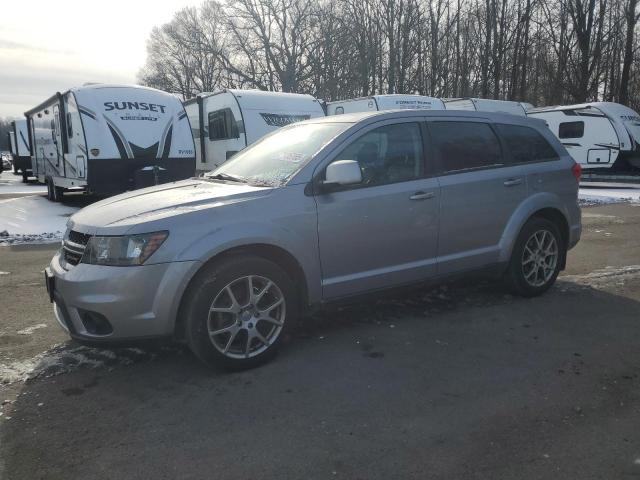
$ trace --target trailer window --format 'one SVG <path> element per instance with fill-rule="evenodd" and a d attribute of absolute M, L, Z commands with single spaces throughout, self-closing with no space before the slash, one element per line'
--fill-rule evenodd
<path fill-rule="evenodd" d="M 500 124 L 495 126 L 503 139 L 507 150 L 513 163 L 525 163 L 555 160 L 559 159 L 558 154 L 543 136 L 533 128 L 517 125 Z"/>
<path fill-rule="evenodd" d="M 565 138 L 582 138 L 584 134 L 584 121 L 576 121 L 574 122 L 564 122 L 559 124 L 559 132 L 558 137 L 562 139 Z"/>
<path fill-rule="evenodd" d="M 213 141 L 234 138 L 239 138 L 239 133 L 233 113 L 230 108 L 228 108 L 208 113 L 209 139 Z"/>
<path fill-rule="evenodd" d="M 71 113 L 67 113 L 66 115 L 67 129 L 67 135 L 70 140 L 73 136 L 72 119 Z"/>

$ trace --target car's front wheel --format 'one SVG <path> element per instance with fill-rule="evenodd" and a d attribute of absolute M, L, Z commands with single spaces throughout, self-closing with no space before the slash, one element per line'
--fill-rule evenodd
<path fill-rule="evenodd" d="M 291 326 L 298 310 L 294 284 L 286 272 L 276 264 L 261 257 L 249 255 L 234 256 L 208 266 L 198 273 L 191 285 L 185 302 L 186 326 L 186 338 L 190 348 L 196 356 L 208 365 L 216 365 L 235 370 L 255 367 L 271 359 L 275 354 L 285 333 Z"/>
<path fill-rule="evenodd" d="M 566 246 L 555 223 L 543 218 L 534 217 L 524 225 L 515 243 L 506 277 L 507 282 L 512 291 L 527 298 L 542 294 L 555 282 L 566 254 Z"/>

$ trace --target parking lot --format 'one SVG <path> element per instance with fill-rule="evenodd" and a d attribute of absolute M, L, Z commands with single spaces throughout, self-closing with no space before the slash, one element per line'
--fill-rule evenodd
<path fill-rule="evenodd" d="M 433 289 L 419 288 L 320 313 L 303 321 L 272 364 L 241 373 L 210 372 L 179 346 L 155 344 L 110 350 L 91 349 L 70 342 L 55 322 L 42 281 L 42 271 L 59 245 L 53 243 L 0 246 L 0 302 L 3 320 L 0 326 L 0 477 L 9 479 L 168 478 L 347 478 L 351 479 L 394 478 L 632 478 L 640 475 L 640 349 L 640 206 L 637 202 L 585 207 L 583 240 L 569 255 L 568 267 L 552 290 L 542 297 L 528 300 L 510 296 L 496 282 L 468 281 Z"/>

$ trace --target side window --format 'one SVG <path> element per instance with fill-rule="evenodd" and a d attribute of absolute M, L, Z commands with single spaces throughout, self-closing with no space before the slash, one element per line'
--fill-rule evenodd
<path fill-rule="evenodd" d="M 505 143 L 507 149 L 511 155 L 511 160 L 515 163 L 522 163 L 546 161 L 555 160 L 559 159 L 558 154 L 543 136 L 533 128 L 516 125 L 500 124 L 496 126 Z"/>
<path fill-rule="evenodd" d="M 230 108 L 226 108 L 221 110 L 210 112 L 208 115 L 209 139 L 213 141 L 234 138 L 238 138 L 239 135 L 235 119 Z"/>
<path fill-rule="evenodd" d="M 486 123 L 453 121 L 439 122 L 435 121 L 428 124 L 435 147 L 445 172 L 454 172 L 503 165 L 500 143 L 490 126 Z"/>
<path fill-rule="evenodd" d="M 66 115 L 67 131 L 67 135 L 70 140 L 73 136 L 72 117 L 71 113 L 67 113 Z"/>
<path fill-rule="evenodd" d="M 354 160 L 358 162 L 362 173 L 363 185 L 370 186 L 387 184 L 417 179 L 424 176 L 424 159 L 420 127 L 419 123 L 404 123 L 380 127 L 365 134 L 346 147 L 336 158 L 336 160 Z"/>
<path fill-rule="evenodd" d="M 559 124 L 559 132 L 558 136 L 560 139 L 567 138 L 582 138 L 584 134 L 584 121 L 576 121 L 574 122 L 564 122 Z"/>

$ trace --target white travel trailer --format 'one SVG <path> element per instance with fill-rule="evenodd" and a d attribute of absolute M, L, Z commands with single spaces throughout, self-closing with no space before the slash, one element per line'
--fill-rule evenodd
<path fill-rule="evenodd" d="M 480 111 L 503 113 L 522 116 L 526 116 L 527 109 L 533 108 L 533 105 L 523 102 L 509 101 L 489 99 L 471 98 L 458 98 L 454 99 L 445 99 L 444 102 L 447 110 L 457 110 Z"/>
<path fill-rule="evenodd" d="M 14 168 L 14 172 L 18 173 L 17 172 L 16 168 L 15 161 L 17 155 L 16 151 L 17 149 L 15 141 L 15 134 L 12 128 L 8 133 L 8 138 L 9 150 L 11 154 Z"/>
<path fill-rule="evenodd" d="M 202 93 L 183 103 L 190 121 L 196 146 L 197 170 L 201 172 L 211 170 L 218 167 L 239 151 L 276 129 L 295 122 L 324 116 L 324 112 L 318 100 L 310 95 L 250 90 L 225 89 L 211 93 Z"/>
<path fill-rule="evenodd" d="M 59 201 L 65 189 L 81 188 L 89 193 L 106 196 L 137 188 L 192 177 L 195 172 L 195 151 L 188 119 L 180 100 L 171 94 L 148 87 L 98 84 L 91 84 L 56 94 L 41 104 L 25 113 L 31 144 L 31 157 L 34 176 L 47 185 L 49 200 Z"/>
<path fill-rule="evenodd" d="M 620 104 L 608 102 L 594 102 L 582 104 L 563 106 L 542 107 L 530 110 L 527 115 L 545 120 L 549 128 L 560 140 L 577 163 L 581 164 L 584 169 L 603 168 L 624 171 L 640 168 L 640 116 L 633 110 Z"/>
<path fill-rule="evenodd" d="M 23 180 L 26 183 L 31 173 L 31 167 L 30 144 L 27 124 L 27 120 L 16 120 L 11 122 L 10 138 L 11 144 L 11 151 L 13 156 L 14 168 L 15 173 L 21 172 Z"/>
<path fill-rule="evenodd" d="M 389 94 L 387 95 L 376 95 L 339 101 L 329 102 L 326 105 L 327 116 L 349 113 L 401 109 L 410 109 L 441 110 L 445 109 L 443 101 L 437 98 L 418 95 Z"/>

